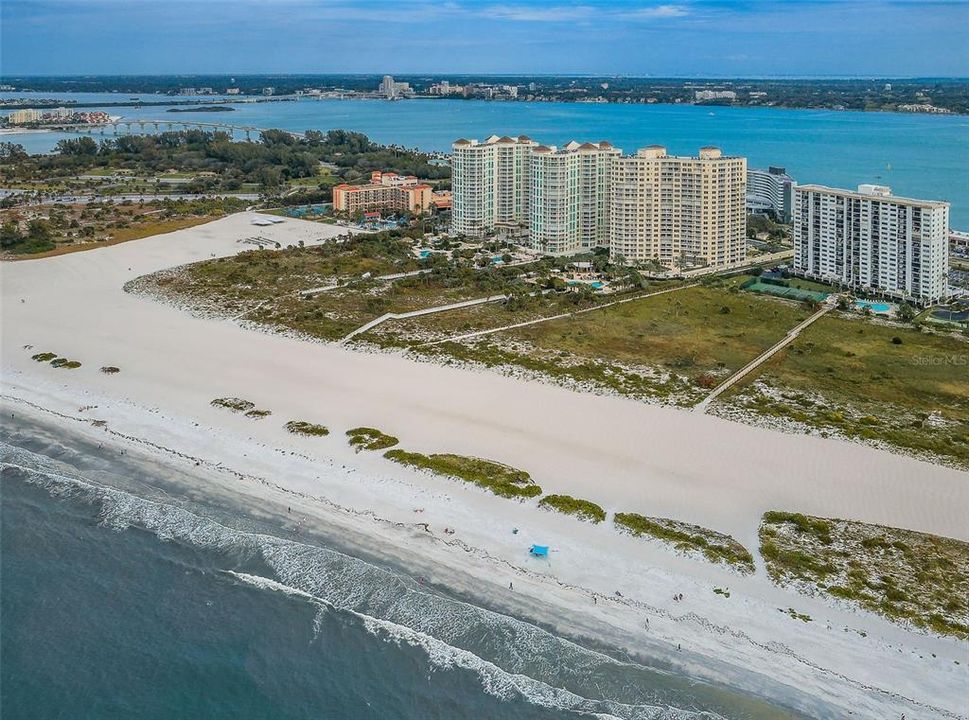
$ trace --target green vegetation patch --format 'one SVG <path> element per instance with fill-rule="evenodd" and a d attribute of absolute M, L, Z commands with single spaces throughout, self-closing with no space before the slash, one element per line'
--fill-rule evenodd
<path fill-rule="evenodd" d="M 58 357 L 56 353 L 48 352 L 44 352 L 33 355 L 31 359 L 38 362 L 50 362 Z"/>
<path fill-rule="evenodd" d="M 329 430 L 325 426 L 304 421 L 289 421 L 284 426 L 287 431 L 294 434 L 309 436 L 325 436 L 329 434 Z"/>
<path fill-rule="evenodd" d="M 399 443 L 398 438 L 384 433 L 378 429 L 367 427 L 358 427 L 347 431 L 346 435 L 348 436 L 350 445 L 359 449 L 372 450 L 380 450 L 392 447 Z"/>
<path fill-rule="evenodd" d="M 590 521 L 594 523 L 600 523 L 605 519 L 606 514 L 602 507 L 590 501 L 576 498 L 566 495 L 551 494 L 541 498 L 538 505 L 563 513 L 576 516 L 581 519 Z"/>
<path fill-rule="evenodd" d="M 846 600 L 896 621 L 905 621 L 943 634 L 966 638 L 969 634 L 969 543 L 929 534 L 848 520 L 818 518 L 801 514 L 771 511 L 765 514 L 759 532 L 761 551 L 771 578 L 779 584 L 797 582 L 835 597 Z"/>
<path fill-rule="evenodd" d="M 435 454 L 427 455 L 395 449 L 385 452 L 385 457 L 396 462 L 473 483 L 503 497 L 531 498 L 541 494 L 541 488 L 534 483 L 527 472 L 496 462 L 472 457 L 450 454 Z"/>
<path fill-rule="evenodd" d="M 253 409 L 245 412 L 245 416 L 253 419 L 261 419 L 271 415 L 273 413 L 269 410 L 263 409 Z"/>
<path fill-rule="evenodd" d="M 932 455 L 969 469 L 969 373 L 962 371 L 969 348 L 966 340 L 950 334 L 873 322 L 859 317 L 829 315 L 812 324 L 791 346 L 764 365 L 759 378 L 767 385 L 807 393 L 810 405 L 798 403 L 799 397 L 793 396 L 794 402 L 778 400 L 741 388 L 735 397 L 745 407 L 759 414 L 791 417 L 819 429 L 858 439 L 879 441 L 912 452 Z"/>
<path fill-rule="evenodd" d="M 255 409 L 255 404 L 247 400 L 233 397 L 226 397 L 213 399 L 210 404 L 213 406 L 228 409 L 234 412 L 247 412 Z"/>
<path fill-rule="evenodd" d="M 51 366 L 58 368 L 75 369 L 81 366 L 81 362 L 62 357 L 58 357 L 50 361 Z"/>
<path fill-rule="evenodd" d="M 116 374 L 120 372 L 120 368 L 113 366 L 105 366 L 100 368 L 100 372 L 107 374 Z"/>
<path fill-rule="evenodd" d="M 617 513 L 614 517 L 614 522 L 617 527 L 637 536 L 647 535 L 671 544 L 679 550 L 692 553 L 700 553 L 712 562 L 723 562 L 735 567 L 743 573 L 750 573 L 754 571 L 754 562 L 751 553 L 742 545 L 732 537 L 703 527 L 666 518 L 648 517 L 633 513 Z"/>

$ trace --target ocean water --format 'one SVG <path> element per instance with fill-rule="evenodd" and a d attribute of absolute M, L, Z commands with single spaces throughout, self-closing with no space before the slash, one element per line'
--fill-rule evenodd
<path fill-rule="evenodd" d="M 421 585 L 404 570 L 320 541 L 282 537 L 257 516 L 176 486 L 175 471 L 156 464 L 141 464 L 60 431 L 16 420 L 0 434 L 0 666 L 4 718 L 54 718 L 508 718 L 539 719 L 587 717 L 660 720 L 800 718 L 806 716 L 740 692 L 699 682 L 598 648 L 587 647 L 474 601 Z M 832 716 L 791 689 L 791 703 L 813 717 Z"/>
<path fill-rule="evenodd" d="M 570 140 L 607 140 L 628 152 L 649 144 L 662 144 L 675 154 L 694 154 L 702 145 L 719 145 L 727 153 L 746 156 L 751 167 L 784 166 L 798 182 L 853 188 L 861 183 L 888 184 L 898 195 L 950 201 L 952 227 L 969 229 L 969 117 L 895 113 L 692 106 L 506 102 L 447 100 L 305 100 L 234 105 L 235 112 L 175 114 L 162 107 L 104 109 L 124 118 L 213 122 L 297 131 L 340 128 L 364 132 L 376 141 L 433 151 L 448 151 L 452 142 L 461 136 L 482 139 L 492 134 L 526 134 L 545 143 L 562 144 Z M 9 135 L 0 139 L 22 143 L 30 152 L 48 152 L 62 134 Z M 45 97 L 94 102 L 126 100 L 127 96 L 112 94 L 40 94 Z"/>

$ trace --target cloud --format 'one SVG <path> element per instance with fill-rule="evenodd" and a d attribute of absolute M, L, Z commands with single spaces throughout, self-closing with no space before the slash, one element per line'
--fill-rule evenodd
<path fill-rule="evenodd" d="M 584 5 L 503 5 L 491 5 L 478 13 L 484 17 L 516 22 L 542 22 L 546 23 L 603 20 L 641 21 L 683 17 L 690 13 L 684 5 L 667 4 L 636 8 L 630 8 Z"/>
<path fill-rule="evenodd" d="M 625 19 L 642 19 L 646 20 L 650 19 L 683 17 L 689 15 L 689 11 L 685 6 L 668 4 L 627 11 L 618 14 Z"/>

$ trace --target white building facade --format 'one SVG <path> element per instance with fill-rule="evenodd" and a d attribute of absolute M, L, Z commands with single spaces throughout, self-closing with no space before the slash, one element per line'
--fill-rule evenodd
<path fill-rule="evenodd" d="M 796 183 L 792 177 L 787 174 L 785 168 L 771 166 L 767 169 L 747 169 L 747 189 L 746 202 L 748 211 L 755 213 L 773 212 L 780 222 L 786 223 L 790 222 L 792 212 L 793 188 Z"/>
<path fill-rule="evenodd" d="M 815 185 L 805 185 L 794 188 L 793 229 L 795 272 L 809 278 L 922 304 L 930 304 L 948 297 L 949 245 L 949 204 L 945 202 L 918 200 L 893 196 L 889 187 L 861 184 L 856 192 Z"/>

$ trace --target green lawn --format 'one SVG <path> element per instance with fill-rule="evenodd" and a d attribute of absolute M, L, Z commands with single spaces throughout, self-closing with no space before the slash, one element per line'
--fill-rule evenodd
<path fill-rule="evenodd" d="M 722 288 L 701 286 L 611 307 L 598 311 L 511 331 L 507 337 L 541 348 L 565 352 L 588 359 L 664 367 L 695 378 L 709 372 L 724 374 L 738 369 L 782 338 L 789 329 L 808 316 L 808 311 L 799 305 L 730 291 Z"/>
<path fill-rule="evenodd" d="M 751 387 L 754 376 L 728 394 L 728 401 L 744 403 L 763 414 L 791 417 L 817 427 L 859 438 L 881 440 L 900 447 L 940 455 L 961 464 L 969 465 L 969 342 L 943 333 L 920 332 L 912 328 L 887 326 L 851 316 L 828 315 L 809 327 L 790 347 L 763 366 L 757 377 L 768 385 L 789 391 L 781 401 L 766 398 Z"/>

